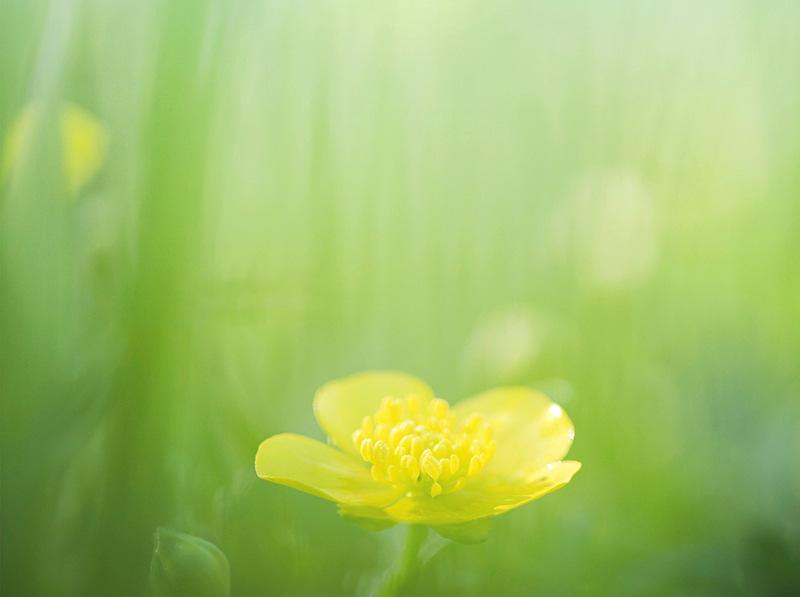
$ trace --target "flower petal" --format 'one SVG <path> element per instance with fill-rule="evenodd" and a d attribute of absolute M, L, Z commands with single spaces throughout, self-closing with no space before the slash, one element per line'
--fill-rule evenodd
<path fill-rule="evenodd" d="M 304 436 L 286 433 L 271 437 L 262 442 L 256 455 L 255 466 L 257 474 L 260 478 L 292 487 L 319 497 L 346 505 L 382 507 L 397 499 L 398 491 L 389 485 L 377 482 L 372 479 L 367 468 L 350 456 L 320 442 Z"/>
<path fill-rule="evenodd" d="M 495 477 L 487 477 L 480 482 L 468 485 L 461 490 L 435 498 L 419 497 L 405 497 L 385 509 L 387 514 L 399 522 L 426 524 L 436 526 L 451 525 L 498 515 L 520 506 L 555 490 L 568 483 L 581 466 L 580 462 L 570 461 L 560 461 L 546 465 L 534 474 L 516 482 L 502 481 Z"/>
<path fill-rule="evenodd" d="M 479 413 L 492 425 L 497 447 L 496 453 L 485 469 L 487 473 L 519 478 L 521 471 L 536 471 L 549 463 L 561 460 L 568 452 L 574 437 L 573 424 L 562 408 L 540 392 L 525 387 L 508 387 L 490 390 L 457 404 L 453 410 L 459 418 L 465 418 L 473 413 Z"/>
<path fill-rule="evenodd" d="M 433 398 L 433 392 L 426 383 L 412 376 L 403 373 L 384 371 L 373 371 L 354 375 L 327 383 L 318 390 L 314 399 L 314 413 L 319 424 L 336 445 L 349 452 L 357 454 L 351 438 L 354 431 L 360 427 L 364 417 L 376 413 L 383 398 L 388 395 L 399 397 L 416 394 L 425 402 Z"/>

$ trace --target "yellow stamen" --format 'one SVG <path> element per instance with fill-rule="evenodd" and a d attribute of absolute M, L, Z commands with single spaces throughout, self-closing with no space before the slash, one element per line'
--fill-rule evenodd
<path fill-rule="evenodd" d="M 423 453 L 420 460 L 421 470 L 435 481 L 441 476 L 442 468 L 440 463 L 434 456 L 430 449 L 426 449 Z"/>
<path fill-rule="evenodd" d="M 387 475 L 389 479 L 392 483 L 398 483 L 402 480 L 401 473 L 401 469 L 397 466 L 391 463 L 387 468 Z"/>
<path fill-rule="evenodd" d="M 434 455 L 438 458 L 443 458 L 447 456 L 451 453 L 451 447 L 446 439 L 440 441 L 434 446 L 433 451 Z"/>
<path fill-rule="evenodd" d="M 391 427 L 388 425 L 381 423 L 375 427 L 374 437 L 381 440 L 386 441 L 389 439 L 389 434 Z"/>
<path fill-rule="evenodd" d="M 412 451 L 411 444 L 412 444 L 413 436 L 411 435 L 406 435 L 399 441 L 398 446 L 399 448 L 403 448 L 407 453 Z"/>
<path fill-rule="evenodd" d="M 468 476 L 473 476 L 480 472 L 482 465 L 480 457 L 478 455 L 474 455 L 470 460 L 468 471 Z"/>
<path fill-rule="evenodd" d="M 363 418 L 361 427 L 352 433 L 353 443 L 363 459 L 372 464 L 371 475 L 376 481 L 389 483 L 412 494 L 436 496 L 460 490 L 468 478 L 479 474 L 496 451 L 496 444 L 492 436 L 492 426 L 476 413 L 459 422 L 445 401 L 438 398 L 426 403 L 416 395 L 401 398 L 386 396 L 376 414 Z"/>
<path fill-rule="evenodd" d="M 438 398 L 431 401 L 431 411 L 435 417 L 441 418 L 445 418 L 449 413 L 449 407 L 448 403 L 444 400 Z"/>
<path fill-rule="evenodd" d="M 352 440 L 353 444 L 356 448 L 360 448 L 361 443 L 366 436 L 362 429 L 358 429 L 352 433 Z"/>
<path fill-rule="evenodd" d="M 373 420 L 371 416 L 365 416 L 362 421 L 362 429 L 367 436 L 372 436 L 374 429 Z"/>
<path fill-rule="evenodd" d="M 445 459 L 442 459 L 438 461 L 440 465 L 441 469 L 440 479 L 442 482 L 447 481 L 450 477 L 452 473 L 451 471 L 450 462 L 449 458 Z"/>
<path fill-rule="evenodd" d="M 387 444 L 382 440 L 378 440 L 373 447 L 373 460 L 374 464 L 378 465 L 382 465 L 387 464 L 389 456 L 389 448 Z"/>
<path fill-rule="evenodd" d="M 477 413 L 472 413 L 466 420 L 464 424 L 464 431 L 468 433 L 475 432 L 481 424 L 483 420 L 481 415 Z"/>
<path fill-rule="evenodd" d="M 364 438 L 359 447 L 360 455 L 365 461 L 372 462 L 372 438 Z"/>
<path fill-rule="evenodd" d="M 415 480 L 419 477 L 420 471 L 419 461 L 411 456 L 407 456 L 408 460 L 404 466 L 408 472 L 411 479 L 417 481 Z"/>
<path fill-rule="evenodd" d="M 422 438 L 417 435 L 412 437 L 411 444 L 411 453 L 415 458 L 419 458 L 423 450 L 423 442 Z"/>

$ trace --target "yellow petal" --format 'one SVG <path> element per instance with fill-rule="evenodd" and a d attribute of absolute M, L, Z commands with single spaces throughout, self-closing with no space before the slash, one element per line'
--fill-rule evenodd
<path fill-rule="evenodd" d="M 260 478 L 288 486 L 342 504 L 353 506 L 381 507 L 397 499 L 398 491 L 386 484 L 374 482 L 367 468 L 350 456 L 320 442 L 304 436 L 286 433 L 271 437 L 262 442 L 258 449 L 255 462 L 256 473 Z"/>
<path fill-rule="evenodd" d="M 376 413 L 384 396 L 404 397 L 410 395 L 417 395 L 424 403 L 432 399 L 433 393 L 429 386 L 415 377 L 399 372 L 375 371 L 358 374 L 329 382 L 318 390 L 314 399 L 314 413 L 319 424 L 336 445 L 350 453 L 358 454 L 352 442 L 352 433 L 361 426 L 363 417 Z"/>
<path fill-rule="evenodd" d="M 497 446 L 495 454 L 484 469 L 484 474 L 508 477 L 519 476 L 521 471 L 536 471 L 549 463 L 561 460 L 568 452 L 574 436 L 573 424 L 562 408 L 541 393 L 525 387 L 510 387 L 490 390 L 457 404 L 453 410 L 462 421 L 474 413 L 480 414 L 492 427 Z"/>
<path fill-rule="evenodd" d="M 405 497 L 385 509 L 388 515 L 399 522 L 434 525 L 434 526 L 458 524 L 501 514 L 536 499 L 565 485 L 581 467 L 580 463 L 573 461 L 561 461 L 547 465 L 526 478 L 514 481 L 501 479 L 496 477 L 484 477 L 482 481 L 467 485 L 464 489 L 434 498 L 420 497 Z"/>

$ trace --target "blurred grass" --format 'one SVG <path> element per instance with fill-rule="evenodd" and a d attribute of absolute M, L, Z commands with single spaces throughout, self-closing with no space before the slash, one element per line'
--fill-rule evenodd
<path fill-rule="evenodd" d="M 285 429 L 320 436 L 309 407 L 314 388 L 333 377 L 377 366 L 418 373 L 451 401 L 495 384 L 522 383 L 546 388 L 565 406 L 577 425 L 573 454 L 585 467 L 568 489 L 500 519 L 491 540 L 480 546 L 449 546 L 431 561 L 414 590 L 419 595 L 789 595 L 799 591 L 800 537 L 798 254 L 800 211 L 800 6 L 792 2 L 675 2 L 660 6 L 633 2 L 392 2 L 50 1 L 11 0 L 0 6 L 0 130 L 3 138 L 23 107 L 36 100 L 52 113 L 67 100 L 93 113 L 107 128 L 110 152 L 101 174 L 73 200 L 63 191 L 58 143 L 44 117 L 27 161 L 2 183 L 0 319 L 2 323 L 2 595 L 134 595 L 144 590 L 155 527 L 166 526 L 208 538 L 228 555 L 234 595 L 352 595 L 385 565 L 387 535 L 371 535 L 339 519 L 327 503 L 254 480 L 252 459 L 260 439 Z"/>

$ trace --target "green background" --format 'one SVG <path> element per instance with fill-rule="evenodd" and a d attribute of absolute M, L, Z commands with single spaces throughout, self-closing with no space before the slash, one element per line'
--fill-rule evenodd
<path fill-rule="evenodd" d="M 255 478 L 252 462 L 260 440 L 287 430 L 323 439 L 310 410 L 314 388 L 331 379 L 370 368 L 399 368 L 423 377 L 451 403 L 496 384 L 526 384 L 545 390 L 567 409 L 577 428 L 571 456 L 584 466 L 567 488 L 498 519 L 490 540 L 477 546 L 449 544 L 426 564 L 409 595 L 800 595 L 800 33 L 800 4 L 793 1 L 416 1 L 6 0 L 0 4 L 0 133 L 34 100 L 52 113 L 66 100 L 81 106 L 103 123 L 109 138 L 109 154 L 98 176 L 74 198 L 62 191 L 57 136 L 46 124 L 39 129 L 33 158 L 0 184 L 2 421 L 1 586 L 2 597 L 140 595 L 146 588 L 155 528 L 164 526 L 213 541 L 230 560 L 232 595 L 353 595 L 366 593 L 395 557 L 398 529 L 374 534 L 340 519 L 330 503 Z"/>

